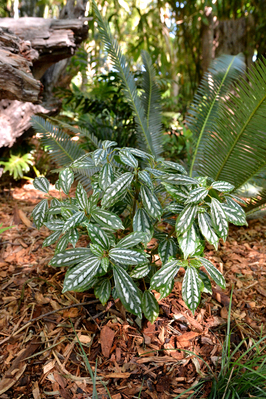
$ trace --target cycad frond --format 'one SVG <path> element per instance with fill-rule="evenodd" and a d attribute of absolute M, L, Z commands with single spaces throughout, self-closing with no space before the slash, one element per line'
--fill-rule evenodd
<path fill-rule="evenodd" d="M 241 55 L 236 56 L 224 55 L 214 60 L 214 61 L 208 71 L 206 72 L 200 85 L 189 112 L 188 121 L 188 125 L 193 134 L 195 139 L 194 148 L 194 154 L 192 160 L 190 171 L 190 175 L 192 175 L 192 171 L 202 169 L 202 165 L 205 161 L 205 154 L 212 131 L 215 129 L 217 118 L 221 104 L 231 87 L 233 82 L 243 74 L 245 69 L 245 64 Z"/>
<path fill-rule="evenodd" d="M 215 125 L 209 133 L 205 131 L 202 137 L 200 145 L 200 152 L 196 153 L 197 166 L 197 170 L 200 174 L 207 175 L 217 180 L 222 180 L 232 183 L 237 189 L 246 183 L 261 170 L 266 167 L 266 69 L 265 60 L 256 63 L 246 75 L 246 77 L 239 80 L 234 88 L 236 94 L 230 94 L 229 99 L 226 103 L 221 105 L 221 109 Z"/>
<path fill-rule="evenodd" d="M 256 197 L 249 199 L 246 209 L 245 207 L 246 215 L 250 215 L 254 213 L 255 212 L 260 211 L 260 210 L 265 208 L 266 206 L 266 189 L 263 189 Z"/>
<path fill-rule="evenodd" d="M 145 69 L 143 73 L 143 79 L 142 86 L 144 90 L 143 94 L 141 98 L 145 111 L 148 128 L 152 136 L 153 147 L 156 153 L 156 156 L 161 154 L 163 150 L 162 145 L 162 130 L 161 115 L 160 94 L 159 90 L 155 81 L 156 74 L 149 53 L 143 50 L 141 54 L 142 54 L 142 59 Z"/>
<path fill-rule="evenodd" d="M 130 71 L 130 69 L 125 57 L 122 53 L 117 41 L 112 36 L 109 26 L 106 24 L 101 15 L 94 0 L 93 1 L 93 7 L 97 20 L 100 36 L 111 59 L 122 81 L 125 95 L 133 112 L 138 132 L 139 146 L 144 150 L 156 156 L 156 152 L 153 145 L 152 136 L 148 128 L 144 110 L 137 92 L 137 89 L 133 74 Z"/>

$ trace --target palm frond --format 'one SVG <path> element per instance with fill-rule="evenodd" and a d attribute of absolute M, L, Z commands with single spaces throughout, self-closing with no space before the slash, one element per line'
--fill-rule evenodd
<path fill-rule="evenodd" d="M 243 74 L 245 69 L 245 65 L 242 55 L 234 56 L 224 55 L 214 60 L 214 61 L 209 69 L 205 74 L 189 111 L 189 115 L 187 119 L 189 128 L 192 132 L 195 138 L 194 149 L 190 170 L 190 176 L 192 175 L 192 171 L 202 169 L 202 166 L 205 162 L 205 154 L 209 139 L 212 132 L 215 128 L 217 116 L 219 113 L 222 101 L 228 93 L 231 87 L 233 82 Z"/>
<path fill-rule="evenodd" d="M 133 74 L 130 71 L 130 69 L 125 57 L 122 53 L 117 41 L 112 36 L 109 26 L 106 24 L 101 15 L 94 0 L 93 1 L 93 9 L 97 20 L 100 36 L 111 59 L 122 81 L 125 95 L 133 112 L 135 120 L 137 126 L 138 138 L 140 148 L 156 156 L 156 152 L 153 145 L 152 136 L 148 128 L 144 110 L 137 92 L 137 89 Z"/>
<path fill-rule="evenodd" d="M 247 216 L 252 214 L 265 208 L 266 206 L 266 189 L 262 189 L 258 194 L 257 196 L 250 199 L 249 200 L 246 207 L 245 208 L 246 214 Z"/>
<path fill-rule="evenodd" d="M 149 53 L 143 50 L 141 53 L 143 62 L 145 69 L 143 73 L 143 79 L 142 86 L 144 90 L 141 100 L 145 110 L 145 114 L 149 130 L 152 136 L 153 147 L 155 151 L 157 156 L 161 154 L 163 150 L 162 143 L 162 128 L 161 115 L 160 94 L 159 90 L 155 81 L 156 74 Z"/>
<path fill-rule="evenodd" d="M 194 166 L 200 174 L 207 175 L 217 180 L 223 180 L 231 183 L 237 188 L 242 186 L 266 167 L 266 69 L 265 60 L 256 63 L 246 75 L 238 81 L 234 88 L 236 94 L 230 94 L 227 102 L 221 105 L 221 110 L 217 119 L 215 128 L 212 127 L 211 131 L 203 133 L 199 148 L 202 149 L 195 154 L 197 162 Z"/>

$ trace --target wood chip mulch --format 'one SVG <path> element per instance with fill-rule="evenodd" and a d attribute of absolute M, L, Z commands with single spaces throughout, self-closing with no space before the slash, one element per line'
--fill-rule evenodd
<path fill-rule="evenodd" d="M 0 236 L 0 398 L 58 398 L 83 399 L 92 397 L 92 381 L 86 366 L 74 329 L 86 353 L 93 371 L 97 368 L 97 390 L 99 398 L 174 398 L 179 395 L 183 398 L 193 395 L 193 389 L 182 396 L 184 391 L 201 380 L 205 380 L 200 396 L 206 399 L 210 390 L 210 371 L 217 371 L 227 322 L 230 292 L 234 286 L 231 326 L 235 330 L 232 339 L 236 345 L 244 338 L 249 338 L 246 343 L 247 349 L 260 334 L 266 334 L 266 219 L 251 220 L 248 227 L 231 227 L 227 243 L 220 244 L 218 252 L 207 244 L 206 255 L 225 275 L 228 288 L 224 291 L 214 287 L 212 296 L 204 294 L 201 303 L 194 316 L 187 308 L 181 297 L 181 276 L 177 278 L 172 294 L 160 302 L 160 316 L 153 325 L 145 320 L 141 321 L 126 313 L 120 302 L 111 301 L 104 307 L 95 299 L 93 292 L 79 293 L 69 292 L 61 294 L 65 269 L 55 269 L 48 266 L 54 247 L 42 248 L 42 241 L 50 234 L 47 228 L 35 229 L 30 219 L 31 211 L 43 195 L 29 184 L 22 188 L 12 190 L 11 196 L 2 197 L 0 205 L 0 221 L 5 226 L 15 225 Z M 87 246 L 85 239 L 81 239 L 77 246 Z"/>

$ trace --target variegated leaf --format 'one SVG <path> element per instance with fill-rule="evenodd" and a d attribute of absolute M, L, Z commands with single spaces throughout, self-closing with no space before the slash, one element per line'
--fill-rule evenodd
<path fill-rule="evenodd" d="M 199 237 L 198 236 L 194 227 L 194 225 L 192 225 L 184 234 L 178 237 L 178 241 L 180 248 L 182 251 L 184 255 L 184 259 L 188 259 L 187 258 L 195 253 L 200 246 L 201 248 L 201 242 Z"/>
<path fill-rule="evenodd" d="M 43 191 L 41 192 L 47 193 L 49 192 L 49 188 L 50 184 L 46 177 L 38 177 L 36 178 L 35 178 L 33 182 L 33 186 L 38 190 Z"/>
<path fill-rule="evenodd" d="M 153 294 L 151 293 L 147 290 L 145 290 L 142 297 L 142 302 L 141 304 L 142 310 L 146 318 L 153 324 L 157 318 L 159 314 L 159 305 Z"/>
<path fill-rule="evenodd" d="M 169 212 L 173 214 L 179 214 L 184 210 L 184 206 L 180 204 L 176 204 L 175 202 L 171 202 L 170 204 L 165 207 L 164 212 Z"/>
<path fill-rule="evenodd" d="M 198 272 L 199 276 L 202 281 L 204 285 L 204 287 L 203 292 L 205 293 L 212 294 L 212 287 L 211 282 L 207 274 L 204 272 L 200 270 L 198 270 Z"/>
<path fill-rule="evenodd" d="M 48 212 L 50 216 L 51 215 L 61 214 L 61 205 L 53 205 L 55 206 L 51 206 Z"/>
<path fill-rule="evenodd" d="M 227 237 L 228 233 L 228 222 L 224 211 L 221 204 L 217 199 L 213 198 L 212 197 L 211 206 L 211 215 L 212 221 L 216 231 L 218 232 L 221 238 L 225 241 Z"/>
<path fill-rule="evenodd" d="M 139 181 L 143 183 L 149 187 L 149 189 L 153 190 L 153 184 L 149 174 L 146 170 L 141 170 L 143 171 L 139 171 L 138 175 Z"/>
<path fill-rule="evenodd" d="M 140 291 L 139 290 L 132 279 L 123 268 L 121 268 L 115 265 L 113 271 L 116 291 L 119 298 L 126 309 L 128 311 L 136 315 L 141 319 L 142 318 L 141 303 Z"/>
<path fill-rule="evenodd" d="M 177 252 L 177 246 L 174 240 L 175 239 L 170 238 L 169 239 L 165 239 L 163 240 L 159 243 L 158 252 L 159 255 L 163 264 L 164 264 L 168 261 L 169 257 L 175 256 Z"/>
<path fill-rule="evenodd" d="M 109 258 L 107 257 L 103 257 L 101 260 L 101 266 L 104 271 L 107 272 L 109 265 Z"/>
<path fill-rule="evenodd" d="M 101 170 L 98 181 L 100 188 L 104 190 L 104 191 L 113 183 L 114 179 L 114 175 L 112 167 L 109 163 L 106 163 Z"/>
<path fill-rule="evenodd" d="M 95 168 L 95 164 L 94 160 L 86 155 L 83 155 L 83 156 L 76 160 L 70 164 L 70 167 L 74 169 L 91 169 Z"/>
<path fill-rule="evenodd" d="M 218 247 L 219 239 L 216 234 L 212 224 L 211 218 L 207 212 L 203 212 L 198 214 L 198 219 L 199 227 L 201 231 L 202 234 L 208 242 L 214 246 L 217 251 Z"/>
<path fill-rule="evenodd" d="M 146 256 L 142 253 L 141 252 L 129 249 L 115 247 L 117 248 L 110 249 L 109 254 L 110 258 L 115 262 L 126 265 L 136 265 L 138 264 L 147 262 Z"/>
<path fill-rule="evenodd" d="M 171 278 L 167 280 L 164 285 L 159 288 L 158 290 L 160 294 L 159 300 L 161 300 L 166 297 L 172 292 L 174 285 L 174 280 L 175 279 Z"/>
<path fill-rule="evenodd" d="M 152 192 L 148 187 L 142 186 L 141 187 L 140 192 L 143 205 L 148 213 L 152 218 L 159 219 L 162 213 L 162 208 L 160 203 L 158 199 Z"/>
<path fill-rule="evenodd" d="M 45 222 L 44 225 L 50 230 L 56 231 L 60 231 L 60 233 L 63 229 L 65 222 L 64 220 L 54 219 L 55 220 Z"/>
<path fill-rule="evenodd" d="M 69 191 L 74 181 L 74 175 L 72 171 L 68 168 L 67 168 L 63 170 L 62 170 L 59 175 L 59 179 L 60 187 L 67 196 L 69 193 Z"/>
<path fill-rule="evenodd" d="M 84 210 L 88 210 L 88 195 L 87 193 L 80 182 L 79 182 L 77 186 L 76 193 L 76 198 L 81 209 Z"/>
<path fill-rule="evenodd" d="M 73 245 L 71 246 L 75 247 L 79 238 L 79 233 L 77 229 L 73 228 L 74 229 L 69 230 L 69 242 Z"/>
<path fill-rule="evenodd" d="M 165 285 L 167 281 L 174 278 L 178 272 L 182 264 L 181 261 L 177 260 L 169 260 L 165 265 L 161 267 L 161 269 L 154 274 L 151 280 L 150 285 L 151 289 L 155 289 L 156 290 Z"/>
<path fill-rule="evenodd" d="M 69 241 L 69 232 L 66 233 L 66 234 L 62 236 L 60 240 L 58 242 L 55 250 L 55 254 L 62 253 L 65 251 L 68 245 Z"/>
<path fill-rule="evenodd" d="M 127 150 L 131 152 L 134 155 L 145 160 L 146 159 L 153 159 L 154 157 L 152 155 L 145 152 L 141 150 L 134 148 L 127 147 Z"/>
<path fill-rule="evenodd" d="M 216 181 L 212 183 L 212 188 L 217 190 L 221 192 L 231 192 L 235 187 L 231 184 L 227 182 L 221 181 Z"/>
<path fill-rule="evenodd" d="M 175 227 L 177 236 L 179 236 L 185 233 L 192 225 L 196 217 L 198 208 L 197 205 L 187 205 L 184 209 L 179 215 L 176 221 L 176 223 Z"/>
<path fill-rule="evenodd" d="M 66 220 L 70 218 L 71 216 L 72 218 L 73 212 L 67 208 L 63 207 L 61 207 L 61 213 L 62 217 Z"/>
<path fill-rule="evenodd" d="M 102 304 L 105 305 L 110 297 L 111 293 L 111 284 L 109 279 L 105 279 L 101 281 L 95 286 L 94 291 L 95 297 L 99 299 Z"/>
<path fill-rule="evenodd" d="M 197 185 L 200 183 L 195 179 L 185 175 L 169 174 L 164 174 L 161 178 L 162 182 L 171 183 L 169 184 L 176 185 Z"/>
<path fill-rule="evenodd" d="M 131 172 L 127 172 L 123 174 L 115 181 L 108 187 L 102 199 L 102 207 L 103 207 L 107 208 L 112 206 L 113 205 L 126 195 L 126 191 L 128 187 L 130 187 L 132 181 L 134 177 L 134 176 Z"/>
<path fill-rule="evenodd" d="M 88 281 L 90 281 L 97 273 L 98 269 L 100 265 L 100 260 L 96 257 L 90 257 L 90 258 L 79 263 L 79 264 L 67 271 L 65 278 L 62 292 L 70 291 L 74 291 L 81 287 L 86 285 Z"/>
<path fill-rule="evenodd" d="M 222 207 L 225 213 L 227 220 L 237 226 L 248 225 L 247 221 L 246 220 L 245 214 L 242 213 L 244 212 L 239 212 L 234 208 L 226 204 L 222 204 Z"/>
<path fill-rule="evenodd" d="M 138 161 L 131 152 L 126 149 L 122 149 L 119 151 L 119 155 L 121 162 L 133 168 L 137 168 L 138 166 Z"/>
<path fill-rule="evenodd" d="M 103 230 L 103 229 L 98 227 L 98 226 L 92 224 L 88 224 L 86 225 L 88 232 L 88 233 L 92 243 L 96 244 L 100 246 L 104 249 L 108 250 L 110 246 L 110 244 L 109 239 L 107 235 Z"/>
<path fill-rule="evenodd" d="M 225 279 L 224 278 L 220 271 L 208 260 L 202 257 L 197 257 L 197 258 L 202 264 L 210 276 L 215 282 L 218 285 L 224 289 L 225 289 L 226 285 Z"/>
<path fill-rule="evenodd" d="M 112 230 L 115 231 L 120 229 L 124 229 L 124 227 L 119 217 L 115 214 L 108 211 L 106 211 L 102 210 L 98 208 L 94 210 L 91 214 L 96 222 L 97 222 L 102 226 L 107 227 Z"/>
<path fill-rule="evenodd" d="M 93 156 L 93 161 L 94 159 L 95 166 L 97 166 L 106 159 L 107 155 L 107 154 L 106 150 L 102 149 L 98 149 L 94 151 Z"/>
<path fill-rule="evenodd" d="M 188 197 L 186 201 L 185 200 L 185 204 L 196 203 L 198 203 L 205 199 L 205 198 L 208 194 L 208 190 L 204 188 L 201 187 L 191 190 Z"/>
<path fill-rule="evenodd" d="M 231 198 L 235 200 L 241 204 L 245 205 L 247 204 L 245 200 L 241 198 L 234 194 L 230 194 L 226 193 L 225 195 L 226 199 Z"/>
<path fill-rule="evenodd" d="M 188 197 L 189 192 L 183 187 L 177 187 L 177 188 L 167 183 L 163 182 L 162 182 L 167 192 L 176 200 L 180 202 L 184 202 Z"/>
<path fill-rule="evenodd" d="M 61 234 L 61 231 L 56 231 L 53 233 L 44 240 L 43 243 L 42 247 L 46 247 L 51 245 L 56 242 L 59 238 Z"/>
<path fill-rule="evenodd" d="M 135 267 L 131 272 L 130 275 L 132 278 L 139 279 L 146 277 L 149 274 L 150 270 L 150 265 L 145 263 L 144 264 L 140 264 Z"/>
<path fill-rule="evenodd" d="M 188 266 L 186 270 L 182 285 L 182 295 L 183 299 L 188 307 L 192 312 L 194 314 L 197 307 L 200 301 L 201 295 L 201 293 L 198 280 L 198 274 L 196 269 L 192 267 Z"/>
<path fill-rule="evenodd" d="M 55 189 L 59 191 L 60 189 L 61 191 L 60 183 L 60 179 L 58 179 L 55 183 Z"/>
<path fill-rule="evenodd" d="M 99 201 L 100 191 L 98 191 L 94 190 L 92 194 L 88 199 L 88 212 L 90 213 L 95 209 L 96 209 L 98 201 Z"/>
<path fill-rule="evenodd" d="M 90 249 L 92 253 L 98 257 L 102 257 L 104 252 L 104 250 L 100 245 L 91 243 L 90 245 Z"/>
<path fill-rule="evenodd" d="M 65 232 L 79 225 L 83 220 L 85 216 L 84 212 L 77 212 L 68 219 L 65 223 L 63 227 L 63 232 Z"/>
<path fill-rule="evenodd" d="M 170 169 L 175 170 L 182 173 L 182 174 L 187 175 L 187 172 L 183 166 L 174 162 L 170 161 L 162 161 L 161 163 L 164 168 L 165 166 L 165 169 Z"/>
<path fill-rule="evenodd" d="M 127 248 L 133 247 L 135 246 L 141 242 L 145 242 L 146 238 L 146 234 L 142 232 L 134 232 L 126 236 L 119 241 L 116 246 L 122 248 L 120 247 Z"/>
<path fill-rule="evenodd" d="M 151 167 L 146 167 L 146 170 L 150 172 L 154 177 L 159 178 L 160 178 L 165 175 L 165 171 L 162 171 L 157 169 L 149 168 Z"/>
<path fill-rule="evenodd" d="M 61 267 L 62 266 L 72 266 L 92 256 L 92 254 L 89 248 L 76 248 L 74 249 L 69 249 L 61 253 L 56 254 L 51 260 L 50 263 L 51 266 Z"/>
<path fill-rule="evenodd" d="M 103 148 L 103 149 L 107 149 L 111 147 L 117 146 L 117 142 L 108 140 L 104 140 L 101 144 Z"/>
<path fill-rule="evenodd" d="M 144 232 L 146 235 L 146 243 L 150 241 L 153 235 L 153 225 L 151 220 L 147 213 L 144 209 L 138 209 L 133 219 L 133 228 L 134 232 Z"/>
<path fill-rule="evenodd" d="M 44 222 L 46 218 L 46 214 L 48 213 L 48 203 L 47 199 L 43 199 L 36 205 L 32 212 L 32 216 L 37 229 L 40 229 Z"/>

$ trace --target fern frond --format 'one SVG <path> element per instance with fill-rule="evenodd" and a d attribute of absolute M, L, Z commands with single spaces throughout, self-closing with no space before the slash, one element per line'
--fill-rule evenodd
<path fill-rule="evenodd" d="M 93 9 L 97 20 L 100 36 L 111 59 L 122 81 L 125 95 L 133 112 L 137 127 L 139 146 L 144 150 L 155 156 L 156 156 L 156 152 L 153 146 L 152 137 L 147 125 L 147 122 L 142 104 L 137 92 L 137 89 L 133 74 L 130 71 L 130 69 L 125 57 L 122 53 L 117 41 L 112 36 L 109 26 L 106 24 L 101 15 L 94 0 L 93 1 Z"/>
<path fill-rule="evenodd" d="M 161 115 L 160 94 L 159 90 L 155 81 L 156 75 L 149 53 L 143 50 L 141 53 L 143 62 L 145 69 L 143 73 L 143 79 L 142 86 L 144 90 L 143 94 L 141 98 L 143 106 L 145 110 L 145 114 L 147 122 L 148 128 L 152 136 L 153 147 L 157 157 L 162 153 L 163 149 L 162 142 L 162 130 Z"/>
<path fill-rule="evenodd" d="M 221 104 L 231 87 L 233 82 L 243 74 L 245 69 L 245 64 L 241 55 L 236 56 L 224 55 L 214 60 L 214 61 L 209 69 L 205 74 L 189 111 L 189 115 L 187 119 L 189 128 L 192 132 L 195 138 L 194 149 L 190 170 L 190 177 L 193 170 L 199 171 L 204 163 L 205 159 L 206 148 L 212 132 L 215 128 L 217 118 Z"/>

